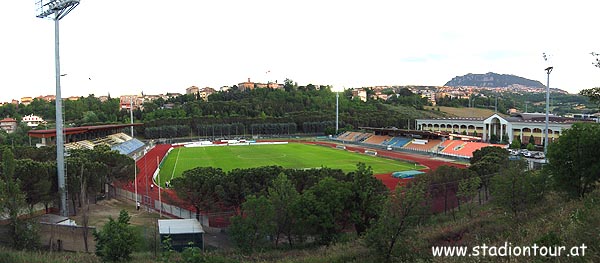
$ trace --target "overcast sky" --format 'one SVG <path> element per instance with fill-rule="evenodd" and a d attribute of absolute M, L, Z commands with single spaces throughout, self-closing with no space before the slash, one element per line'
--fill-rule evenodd
<path fill-rule="evenodd" d="M 302 85 L 310 83 L 334 85 L 334 89 L 378 85 L 442 85 L 456 75 L 492 72 L 517 75 L 546 83 L 544 52 L 551 54 L 550 63 L 554 68 L 549 85 L 575 93 L 582 89 L 600 86 L 600 70 L 592 66 L 591 51 L 600 52 L 600 34 L 597 29 L 600 1 L 480 1 L 445 0 L 435 1 L 347 1 L 309 0 L 295 1 L 267 0 L 211 1 L 185 0 L 81 0 L 81 4 L 60 22 L 61 72 L 67 74 L 62 80 L 63 97 L 93 95 L 150 94 L 182 92 L 190 86 L 219 88 L 224 85 L 233 85 L 248 79 L 258 82 L 279 81 L 290 78 Z M 54 74 L 54 23 L 50 20 L 35 18 L 35 0 L 15 0 L 2 2 L 3 13 L 0 17 L 0 101 L 55 93 Z"/>

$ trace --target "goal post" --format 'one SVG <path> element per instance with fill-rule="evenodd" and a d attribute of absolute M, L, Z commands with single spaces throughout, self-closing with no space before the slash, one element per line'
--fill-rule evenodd
<path fill-rule="evenodd" d="M 377 156 L 377 151 L 371 150 L 365 150 L 365 152 L 364 152 L 366 155 Z"/>

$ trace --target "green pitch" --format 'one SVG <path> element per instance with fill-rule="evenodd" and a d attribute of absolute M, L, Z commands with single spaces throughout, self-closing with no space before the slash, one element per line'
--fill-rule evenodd
<path fill-rule="evenodd" d="M 274 165 L 281 166 L 285 168 L 295 168 L 300 169 L 325 167 L 337 169 L 341 169 L 345 172 L 354 171 L 358 162 L 362 162 L 373 168 L 374 174 L 389 173 L 397 171 L 414 170 L 425 168 L 411 163 L 365 155 L 327 147 L 295 143 L 278 145 L 223 146 L 207 147 L 182 147 L 174 149 L 168 154 L 161 167 L 160 176 L 161 186 L 164 182 L 181 175 L 184 171 L 199 167 L 216 167 L 228 171 L 238 168 L 249 168 Z"/>

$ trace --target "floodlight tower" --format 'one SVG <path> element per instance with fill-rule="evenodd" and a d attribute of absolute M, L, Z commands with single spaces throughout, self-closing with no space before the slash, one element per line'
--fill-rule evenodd
<path fill-rule="evenodd" d="M 545 132 L 544 145 L 544 155 L 548 154 L 547 153 L 548 144 L 549 118 L 549 114 L 550 94 L 549 82 L 550 76 L 551 71 L 552 72 L 553 68 L 552 66 L 548 66 L 545 70 L 547 74 L 547 78 L 546 97 L 546 106 L 545 125 L 545 129 L 544 134 Z M 545 53 L 543 53 L 543 57 L 546 62 L 548 62 L 548 58 L 549 56 Z"/>
<path fill-rule="evenodd" d="M 544 149 L 544 154 L 547 154 L 548 143 L 549 119 L 549 112 L 550 96 L 549 83 L 550 73 L 551 73 L 553 69 L 554 68 L 550 66 L 545 69 L 547 73 L 547 77 L 546 98 L 546 107 L 545 124 L 545 128 Z"/>
<path fill-rule="evenodd" d="M 336 136 L 338 134 L 339 126 L 339 92 L 336 92 L 336 121 L 335 132 Z"/>
<path fill-rule="evenodd" d="M 62 101 L 60 83 L 60 68 L 59 45 L 59 20 L 63 18 L 79 4 L 80 0 L 36 0 L 36 9 L 38 18 L 48 18 L 54 20 L 55 28 L 55 45 L 56 95 L 55 101 L 56 113 L 56 136 L 57 158 L 57 164 L 58 186 L 61 201 L 60 208 L 60 212 L 62 216 L 68 216 L 67 202 L 66 200 L 67 196 L 65 184 L 64 144 Z"/>

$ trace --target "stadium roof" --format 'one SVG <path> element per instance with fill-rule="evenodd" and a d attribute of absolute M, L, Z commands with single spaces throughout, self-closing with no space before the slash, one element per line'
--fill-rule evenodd
<path fill-rule="evenodd" d="M 135 123 L 133 124 L 116 124 L 93 126 L 86 126 L 65 128 L 63 131 L 65 135 L 80 134 L 96 131 L 109 130 L 120 129 L 129 127 L 134 126 L 140 126 L 144 123 Z M 56 137 L 56 129 L 48 129 L 46 130 L 32 130 L 28 132 L 28 137 L 43 138 L 51 138 Z"/>
<path fill-rule="evenodd" d="M 359 127 L 359 129 L 362 129 L 372 131 L 379 131 L 394 132 L 398 132 L 402 133 L 419 135 L 440 136 L 445 136 L 439 132 L 435 132 L 420 130 L 400 129 L 393 127 L 389 128 L 385 128 L 365 127 Z"/>

